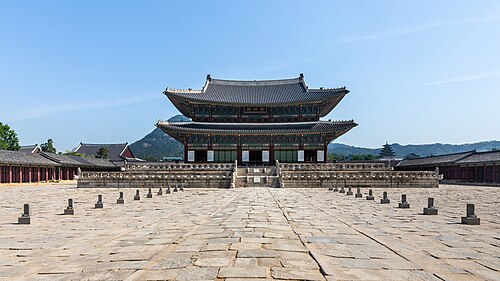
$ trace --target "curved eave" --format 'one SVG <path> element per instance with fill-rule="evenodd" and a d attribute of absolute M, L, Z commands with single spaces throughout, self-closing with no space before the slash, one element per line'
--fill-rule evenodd
<path fill-rule="evenodd" d="M 212 128 L 195 128 L 191 127 L 187 128 L 182 126 L 187 124 L 196 126 L 197 124 L 204 125 L 207 124 L 192 122 L 191 123 L 169 122 L 160 121 L 155 125 L 169 135 L 180 141 L 184 138 L 185 135 L 192 134 L 232 135 L 236 134 L 241 135 L 256 135 L 267 134 L 284 135 L 309 134 L 328 134 L 333 136 L 333 139 L 342 135 L 357 125 L 354 121 L 340 121 L 326 122 L 326 121 L 285 124 L 273 123 L 268 124 L 256 123 L 211 123 Z M 293 125 L 307 124 L 311 125 L 315 124 L 326 126 L 315 128 L 293 128 Z M 223 128 L 228 125 L 241 127 L 234 129 L 229 129 Z M 276 129 L 281 125 L 284 127 Z"/>
<path fill-rule="evenodd" d="M 349 90 L 346 90 L 344 94 L 343 92 L 343 95 L 339 95 L 337 98 L 333 99 L 327 101 L 323 107 L 320 112 L 320 117 L 323 117 L 330 113 L 340 102 L 349 92 Z"/>
<path fill-rule="evenodd" d="M 282 102 L 256 103 L 244 103 L 220 101 L 210 100 L 203 97 L 203 93 L 199 91 L 187 92 L 172 91 L 167 89 L 164 93 L 179 111 L 188 118 L 193 118 L 190 109 L 182 103 L 187 103 L 195 105 L 209 104 L 211 105 L 232 106 L 240 107 L 249 106 L 266 106 L 270 107 L 275 106 L 293 105 L 312 104 L 316 104 L 326 102 L 320 113 L 321 116 L 325 116 L 336 107 L 336 106 L 350 90 L 342 89 L 320 90 L 326 92 L 330 92 L 330 95 L 326 96 L 320 96 L 310 99 L 306 99 L 296 100 L 284 103 Z M 201 97 L 189 97 L 185 94 L 194 95 L 198 95 Z M 311 95 L 311 93 L 305 93 L 304 96 Z"/>
<path fill-rule="evenodd" d="M 166 90 L 164 93 L 172 103 L 179 111 L 180 113 L 189 118 L 193 118 L 193 117 L 190 111 L 180 102 L 176 98 L 171 95 L 170 96 Z"/>

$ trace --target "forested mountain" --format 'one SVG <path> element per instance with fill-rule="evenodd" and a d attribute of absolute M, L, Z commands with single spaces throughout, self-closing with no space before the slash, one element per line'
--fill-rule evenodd
<path fill-rule="evenodd" d="M 147 160 L 158 161 L 167 156 L 183 156 L 183 145 L 173 138 L 166 134 L 159 128 L 155 128 L 154 130 L 143 138 L 131 144 L 130 147 L 136 157 Z M 187 122 L 191 121 L 191 120 L 182 115 L 177 115 L 167 120 L 170 122 Z"/>
<path fill-rule="evenodd" d="M 500 141 L 484 141 L 486 142 L 481 142 L 466 144 L 460 144 L 456 145 L 452 144 L 444 144 L 438 143 L 432 144 L 410 145 L 401 145 L 397 143 L 391 144 L 393 150 L 396 158 L 402 158 L 412 153 L 421 156 L 439 155 L 462 152 L 474 150 L 479 151 L 489 151 L 500 148 Z M 351 146 L 339 143 L 331 143 L 328 148 L 330 154 L 331 153 L 345 156 L 352 155 L 366 154 L 379 155 L 382 144 L 380 148 L 368 148 Z"/>

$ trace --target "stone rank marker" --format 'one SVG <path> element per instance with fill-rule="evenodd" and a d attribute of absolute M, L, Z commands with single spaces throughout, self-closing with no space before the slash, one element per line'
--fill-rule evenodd
<path fill-rule="evenodd" d="M 351 196 L 353 195 L 352 187 L 350 185 L 348 189 L 348 190 L 346 194 L 346 195 Z"/>
<path fill-rule="evenodd" d="M 29 204 L 24 204 L 23 212 L 21 216 L 22 217 L 18 217 L 18 224 L 30 224 L 30 209 Z"/>
<path fill-rule="evenodd" d="M 328 189 L 330 191 L 332 191 L 334 189 L 332 184 L 331 183 Z"/>
<path fill-rule="evenodd" d="M 339 192 L 340 193 L 345 193 L 345 191 L 344 186 L 341 186 L 341 188 Z"/>
<path fill-rule="evenodd" d="M 438 214 L 438 210 L 434 205 L 434 198 L 428 198 L 428 206 L 427 208 L 423 208 L 423 214 L 426 215 L 436 215 Z"/>
<path fill-rule="evenodd" d="M 178 192 L 178 186 L 177 188 L 178 184 L 176 184 L 174 190 L 173 188 L 173 192 Z"/>
<path fill-rule="evenodd" d="M 160 185 L 159 190 L 157 194 L 158 196 L 162 196 L 163 194 L 162 185 L 161 187 Z"/>
<path fill-rule="evenodd" d="M 355 195 L 355 198 L 362 198 L 362 194 L 360 188 L 361 187 L 357 187 L 357 191 Z"/>
<path fill-rule="evenodd" d="M 181 187 L 180 185 L 179 191 L 184 191 L 184 183 L 181 183 Z"/>
<path fill-rule="evenodd" d="M 384 198 L 380 199 L 380 203 L 383 204 L 388 204 L 390 203 L 390 199 L 388 198 L 387 193 L 385 190 L 383 193 L 383 197 Z"/>
<path fill-rule="evenodd" d="M 171 193 L 170 186 L 171 185 L 167 185 L 167 187 L 166 194 L 170 194 Z"/>
<path fill-rule="evenodd" d="M 119 198 L 117 200 L 117 204 L 122 204 L 126 203 L 124 201 L 123 192 L 120 192 L 119 194 Z"/>
<path fill-rule="evenodd" d="M 374 200 L 373 192 L 372 189 L 369 189 L 369 193 L 367 197 L 366 195 L 366 200 Z"/>
<path fill-rule="evenodd" d="M 68 199 L 68 206 L 64 211 L 64 215 L 74 215 L 73 200 L 74 199 Z"/>
<path fill-rule="evenodd" d="M 472 225 L 480 225 L 480 218 L 478 218 L 475 214 L 475 208 L 474 204 L 467 204 L 466 209 L 466 217 L 462 217 L 461 219 L 461 223 L 463 224 Z"/>
<path fill-rule="evenodd" d="M 134 201 L 135 199 L 136 201 L 140 200 L 139 190 L 137 188 L 136 193 L 134 197 Z"/>
<path fill-rule="evenodd" d="M 407 201 L 406 194 L 402 194 L 402 198 L 400 203 L 398 204 L 398 208 L 410 208 L 410 204 Z"/>
<path fill-rule="evenodd" d="M 95 208 L 98 209 L 102 209 L 103 207 L 102 195 L 98 195 L 98 199 L 96 203 L 95 204 Z"/>
<path fill-rule="evenodd" d="M 152 198 L 153 196 L 151 189 L 150 187 L 149 189 L 146 197 L 148 198 Z"/>

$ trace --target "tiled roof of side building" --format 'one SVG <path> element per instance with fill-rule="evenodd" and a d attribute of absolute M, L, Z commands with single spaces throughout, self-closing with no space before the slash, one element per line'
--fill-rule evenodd
<path fill-rule="evenodd" d="M 82 154 L 86 156 L 96 156 L 98 150 L 102 147 L 106 148 L 108 151 L 108 158 L 113 161 L 123 161 L 124 158 L 121 155 L 128 145 L 128 143 L 110 144 L 95 144 L 81 143 L 79 147 L 75 150 L 75 152 Z"/>
<path fill-rule="evenodd" d="M 307 133 L 320 133 L 341 130 L 348 130 L 358 125 L 354 121 L 351 120 L 347 121 L 328 121 L 308 122 L 286 123 L 219 123 L 179 122 L 165 122 L 161 121 L 157 123 L 157 126 L 165 131 L 172 132 L 210 133 L 239 133 L 243 134 L 266 133 L 282 133 L 286 134 Z"/>
<path fill-rule="evenodd" d="M 50 160 L 58 163 L 65 166 L 81 166 L 81 162 L 78 161 L 74 159 L 67 155 L 51 153 L 46 152 L 42 152 L 40 155 Z"/>
<path fill-rule="evenodd" d="M 490 151 L 486 152 L 477 152 L 456 162 L 458 164 L 463 164 L 484 163 L 500 163 L 500 151 Z"/>
<path fill-rule="evenodd" d="M 424 157 L 413 159 L 403 160 L 397 165 L 398 167 L 421 166 L 426 166 L 438 164 L 442 164 L 453 163 L 470 155 L 476 151 L 469 151 L 467 152 L 463 152 L 459 153 L 449 154 L 433 156 Z"/>
<path fill-rule="evenodd" d="M 0 150 L 0 164 L 13 165 L 39 166 L 60 166 L 60 164 L 56 162 L 50 160 L 38 154 L 34 154 L 17 151 L 12 151 Z"/>
<path fill-rule="evenodd" d="M 265 105 L 274 106 L 286 104 L 297 104 L 328 101 L 335 105 L 349 92 L 345 87 L 335 88 L 308 89 L 304 81 L 303 76 L 297 78 L 277 80 L 270 80 L 248 81 L 227 80 L 207 78 L 206 83 L 202 90 L 179 90 L 167 88 L 164 93 L 178 107 L 182 107 L 176 100 L 187 101 L 194 103 L 226 104 L 245 105 Z M 332 107 L 325 107 L 331 110 Z"/>
<path fill-rule="evenodd" d="M 67 155 L 69 157 L 74 160 L 79 162 L 81 166 L 81 167 L 102 168 L 116 168 L 117 166 L 109 159 L 104 159 L 92 157 L 79 156 Z"/>
<path fill-rule="evenodd" d="M 41 150 L 38 144 L 33 144 L 35 145 L 29 145 L 21 146 L 19 151 L 21 152 L 28 153 L 34 153 L 38 148 L 41 152 Z"/>

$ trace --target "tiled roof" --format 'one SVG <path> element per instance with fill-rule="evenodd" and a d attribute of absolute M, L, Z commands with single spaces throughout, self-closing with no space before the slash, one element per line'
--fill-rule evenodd
<path fill-rule="evenodd" d="M 58 163 L 65 166 L 80 166 L 81 164 L 82 163 L 74 159 L 67 155 L 51 153 L 46 152 L 42 152 L 40 155 L 50 160 Z"/>
<path fill-rule="evenodd" d="M 397 166 L 400 167 L 419 166 L 423 166 L 439 164 L 453 163 L 470 155 L 474 153 L 474 151 L 468 151 L 470 152 L 466 152 L 451 154 L 432 156 L 419 158 L 406 160 L 402 160 Z"/>
<path fill-rule="evenodd" d="M 71 155 L 67 155 L 67 156 L 76 161 L 80 163 L 81 167 L 105 168 L 116 168 L 117 166 L 109 159 L 102 159 L 93 157 L 75 156 Z"/>
<path fill-rule="evenodd" d="M 33 153 L 34 150 L 38 147 L 40 147 L 36 144 L 34 145 L 29 145 L 21 146 L 19 151 L 21 152 L 28 153 Z"/>
<path fill-rule="evenodd" d="M 288 104 L 297 104 L 326 101 L 333 104 L 333 106 L 326 106 L 328 112 L 323 112 L 322 116 L 328 113 L 349 91 L 345 87 L 335 88 L 308 89 L 304 81 L 303 76 L 299 78 L 276 80 L 242 81 L 214 79 L 208 77 L 205 85 L 202 90 L 177 90 L 167 88 L 164 93 L 185 115 L 190 113 L 182 109 L 182 105 L 177 101 L 187 101 L 191 103 L 223 104 L 250 105 L 268 105 L 272 106 Z"/>
<path fill-rule="evenodd" d="M 458 164 L 466 164 L 492 162 L 500 163 L 500 151 L 490 151 L 488 152 L 479 152 L 475 153 L 456 162 Z"/>
<path fill-rule="evenodd" d="M 337 132 L 339 135 L 346 132 L 357 125 L 354 121 L 350 120 L 351 121 L 328 121 L 308 122 L 286 123 L 210 123 L 188 122 L 166 122 L 160 121 L 156 125 L 169 135 L 179 133 L 226 133 L 251 134 L 262 133 L 281 133 L 285 134 L 308 133 L 320 133 Z"/>
<path fill-rule="evenodd" d="M 15 165 L 48 166 L 59 166 L 61 165 L 44 157 L 38 154 L 34 154 L 17 151 L 12 151 L 0 150 L 0 164 Z"/>
<path fill-rule="evenodd" d="M 86 156 L 96 156 L 99 149 L 102 147 L 106 148 L 108 151 L 108 158 L 113 161 L 123 161 L 124 159 L 121 155 L 122 153 L 128 145 L 127 143 L 113 144 L 91 144 L 81 143 L 79 147 L 74 151 L 81 154 L 82 154 Z"/>

